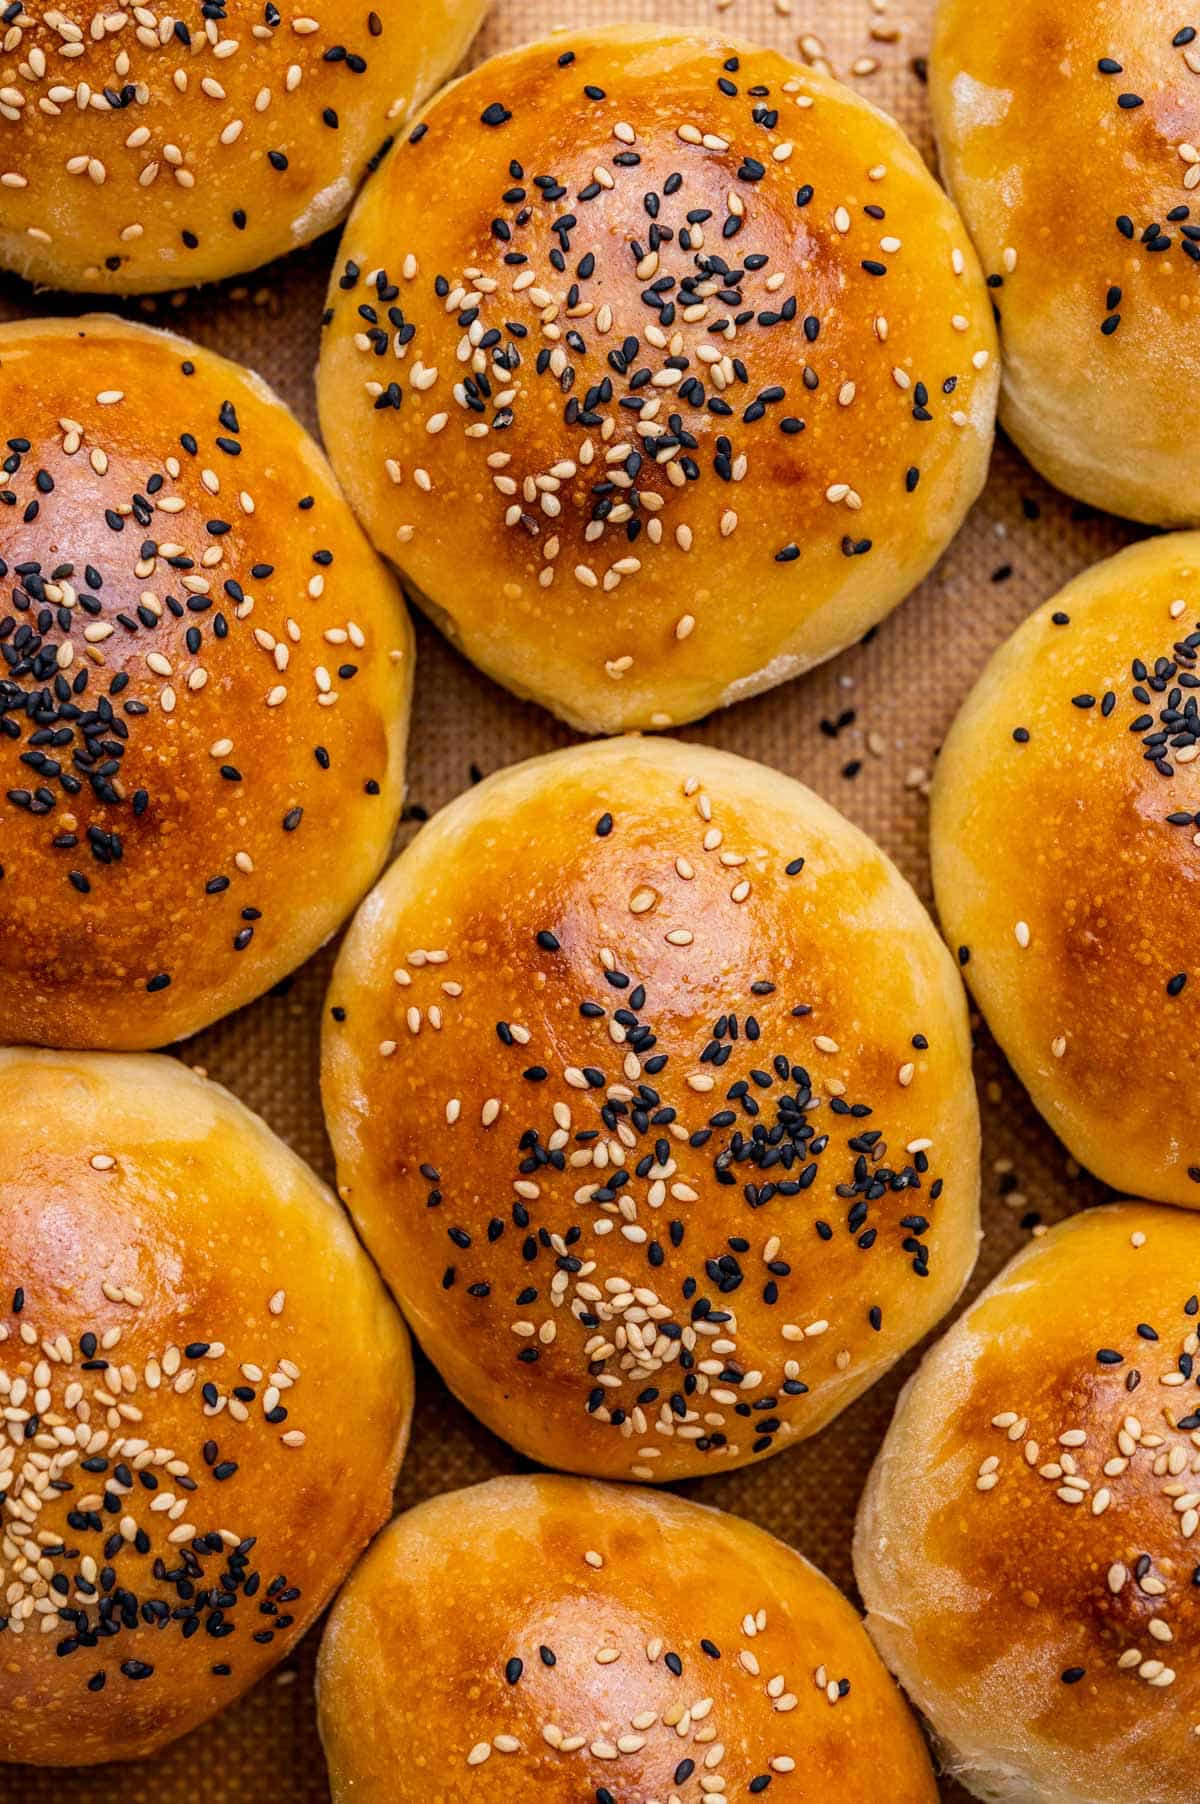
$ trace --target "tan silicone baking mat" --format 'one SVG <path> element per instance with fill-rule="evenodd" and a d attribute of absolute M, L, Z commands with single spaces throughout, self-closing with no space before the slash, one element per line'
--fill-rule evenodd
<path fill-rule="evenodd" d="M 946 728 L 987 655 L 1031 609 L 1083 566 L 1120 547 L 1133 529 L 1074 505 L 1048 488 L 1001 439 L 987 488 L 953 547 L 924 585 L 867 642 L 810 675 L 686 730 L 684 736 L 760 759 L 810 784 L 875 837 L 929 899 L 924 782 Z M 820 60 L 899 120 L 928 156 L 932 154 L 924 79 L 932 0 L 497 0 L 472 60 L 564 26 L 601 25 L 620 17 L 706 27 Z M 317 1804 L 328 1797 L 312 1702 L 315 1633 L 243 1702 L 147 1764 L 76 1772 L 0 1768 L 2 1804 Z M 855 1504 L 910 1361 L 812 1441 L 749 1470 L 683 1487 L 690 1494 L 756 1520 L 802 1550 L 846 1589 L 852 1586 L 850 1543 Z M 406 843 L 419 821 L 487 772 L 567 742 L 569 730 L 493 686 L 421 622 L 409 771 L 409 810 L 399 843 Z M 245 279 L 193 294 L 126 304 L 130 314 L 172 327 L 258 369 L 315 431 L 312 383 L 324 286 L 336 243 L 329 237 L 307 251 Z M 333 1176 L 317 1098 L 318 1020 L 333 953 L 328 947 L 277 992 L 185 1045 L 183 1054 L 233 1089 L 324 1175 Z M 984 1116 L 984 1244 L 974 1284 L 990 1278 L 1033 1228 L 1097 1197 L 1099 1188 L 1073 1168 L 981 1028 L 976 1065 Z M 397 1506 L 520 1467 L 521 1461 L 470 1418 L 422 1363 L 412 1445 L 399 1482 Z M 0 281 L 0 316 L 83 310 L 82 302 Z"/>

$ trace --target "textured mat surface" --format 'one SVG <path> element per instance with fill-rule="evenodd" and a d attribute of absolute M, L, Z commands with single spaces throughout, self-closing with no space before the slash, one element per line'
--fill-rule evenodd
<path fill-rule="evenodd" d="M 1076 507 L 1050 489 L 1001 440 L 987 487 L 957 542 L 923 586 L 868 642 L 799 681 L 686 730 L 681 735 L 757 758 L 804 780 L 873 835 L 929 900 L 924 781 L 949 722 L 988 654 L 1028 612 L 1083 566 L 1121 546 L 1133 529 Z M 931 33 L 928 0 L 550 0 L 497 0 L 473 59 L 567 25 L 600 25 L 618 17 L 706 27 L 819 59 L 896 118 L 931 156 L 923 61 Z M 313 1635 L 290 1660 L 239 1705 L 146 1765 L 77 1773 L 0 1768 L 0 1801 L 44 1804 L 317 1804 L 328 1796 L 312 1705 Z M 813 1440 L 751 1470 L 683 1487 L 692 1495 L 754 1519 L 803 1550 L 845 1588 L 852 1587 L 850 1540 L 856 1500 L 910 1361 Z M 432 812 L 485 772 L 567 742 L 569 730 L 494 687 L 421 623 L 410 755 L 410 806 Z M 234 1090 L 320 1171 L 332 1177 L 317 1090 L 318 1019 L 333 952 L 328 948 L 276 993 L 187 1044 L 184 1055 Z M 168 325 L 257 368 L 313 427 L 312 378 L 324 286 L 337 242 L 327 239 L 283 264 L 199 294 L 127 304 L 129 314 Z M 977 1032 L 977 1073 L 984 1113 L 984 1243 L 973 1289 L 991 1277 L 1039 1219 L 1051 1221 L 1100 1194 L 1044 1127 L 983 1030 Z M 520 1461 L 465 1414 L 428 1367 L 422 1365 L 414 1437 L 396 1498 L 400 1509 L 434 1492 L 520 1468 Z M 0 281 L 0 316 L 85 310 L 81 302 Z M 966 1796 L 947 1784 L 947 1800 Z"/>

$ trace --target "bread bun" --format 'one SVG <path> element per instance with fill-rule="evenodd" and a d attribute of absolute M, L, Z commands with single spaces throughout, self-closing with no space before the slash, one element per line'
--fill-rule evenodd
<path fill-rule="evenodd" d="M 855 1570 L 876 1645 L 938 1734 L 949 1770 L 980 1798 L 1036 1804 L 1194 1804 L 1200 1694 L 1196 1471 L 1200 1465 L 1200 1413 L 1195 1410 L 1200 1222 L 1172 1210 L 1131 1203 L 1092 1210 L 1055 1227 L 1027 1246 L 929 1353 L 901 1400 L 862 1501 L 855 1540 Z"/>
<path fill-rule="evenodd" d="M 913 589 L 948 544 L 985 478 L 998 380 L 991 309 L 963 224 L 894 123 L 846 88 L 777 54 L 721 36 L 625 25 L 541 42 L 487 61 L 437 98 L 366 188 L 348 225 L 333 276 L 318 381 L 322 429 L 335 466 L 378 548 L 399 564 L 415 598 L 488 674 L 588 732 L 671 726 L 783 681 L 855 641 Z"/>
<path fill-rule="evenodd" d="M 0 325 L 0 407 L 8 449 L 0 487 L 0 962 L 9 1038 L 66 1046 L 153 1047 L 191 1033 L 263 992 L 315 950 L 358 900 L 384 861 L 400 809 L 412 664 L 411 629 L 396 587 L 359 531 L 318 449 L 259 378 L 184 340 L 104 317 Z"/>
<path fill-rule="evenodd" d="M 376 1543 L 337 1601 L 322 1642 L 318 1678 L 319 1713 L 335 1804 L 533 1804 L 748 1797 L 767 1792 L 869 1804 L 936 1804 L 936 1786 L 918 1730 L 846 1600 L 801 1556 L 751 1523 L 665 1495 L 553 1477 L 504 1478 L 434 1498 L 397 1519 Z"/>
<path fill-rule="evenodd" d="M 910 887 L 872 842 L 811 792 L 767 768 L 699 746 L 632 738 L 565 750 L 498 774 L 454 802 L 425 827 L 364 903 L 343 944 L 327 1001 L 322 1088 L 343 1198 L 419 1338 L 454 1392 L 496 1432 L 539 1462 L 599 1476 L 667 1481 L 742 1465 L 816 1432 L 869 1385 L 943 1315 L 969 1274 L 976 1251 L 979 1137 L 964 1000 L 953 965 Z"/>
<path fill-rule="evenodd" d="M 1182 534 L 1145 541 L 1086 571 L 1034 614 L 993 657 L 954 724 L 937 766 L 932 815 L 933 870 L 940 917 L 990 1026 L 1042 1113 L 1081 1163 L 1118 1190 L 1200 1208 L 1200 1108 L 1192 1078 L 1200 1004 L 1200 971 L 1196 967 L 1200 825 L 1200 718 L 1197 714 L 1200 607 L 1193 598 L 1200 573 L 1200 534 Z"/>
<path fill-rule="evenodd" d="M 0 1391 L 4 1418 L 0 1452 L 0 1760 L 77 1766 L 147 1755 L 235 1699 L 292 1648 L 389 1511 L 412 1408 L 412 1367 L 404 1327 L 335 1199 L 296 1156 L 228 1093 L 167 1058 L 0 1051 L 0 1229 Z"/>
<path fill-rule="evenodd" d="M 1200 197 L 1192 194 L 1198 174 L 1200 41 L 1193 26 L 1142 0 L 1015 0 L 999 15 L 974 0 L 940 0 L 930 70 L 931 101 L 943 175 L 963 214 L 994 290 L 1003 343 L 1002 425 L 1043 475 L 1072 496 L 1137 520 L 1175 526 L 1200 523 L 1200 484 L 1184 396 L 1200 376 L 1200 242 Z"/>
<path fill-rule="evenodd" d="M 0 30 L 0 265 L 47 287 L 136 294 L 243 272 L 311 240 L 343 218 L 359 183 L 412 109 L 458 62 L 483 16 L 486 0 L 307 0 L 293 7 L 210 4 L 173 15 L 137 4 L 98 10 L 91 0 L 55 0 L 54 7 L 6 7 Z"/>

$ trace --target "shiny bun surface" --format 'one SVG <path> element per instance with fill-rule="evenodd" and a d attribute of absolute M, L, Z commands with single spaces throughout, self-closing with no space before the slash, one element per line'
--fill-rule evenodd
<path fill-rule="evenodd" d="M 486 0 L 304 0 L 278 6 L 257 0 L 228 0 L 169 11 L 141 4 L 99 9 L 89 0 L 56 0 L 55 5 L 8 5 L 0 16 L 0 265 L 44 286 L 117 294 L 139 293 L 208 281 L 251 269 L 313 239 L 343 218 L 357 188 L 412 109 L 457 63 L 482 19 Z"/>
<path fill-rule="evenodd" d="M 1181 401 L 1200 378 L 1200 85 L 1200 37 L 1184 13 L 1138 0 L 1015 0 L 999 14 L 973 0 L 940 0 L 930 67 L 930 91 L 942 171 L 979 252 L 999 312 L 1003 353 L 1001 422 L 1039 471 L 1067 493 L 1118 514 L 1163 526 L 1200 524 L 1200 491 L 1187 408 Z"/>
<path fill-rule="evenodd" d="M 400 810 L 412 664 L 411 628 L 395 585 L 358 529 L 317 447 L 258 377 L 186 341 L 107 317 L 0 325 L 0 404 L 7 446 L 0 497 L 0 961 L 11 1039 L 121 1049 L 166 1045 L 253 999 L 310 955 L 353 907 L 384 861 Z"/>
<path fill-rule="evenodd" d="M 936 1787 L 920 1734 L 846 1600 L 801 1556 L 748 1522 L 662 1494 L 541 1476 L 505 1479 L 437 1497 L 402 1516 L 380 1537 L 339 1598 L 322 1642 L 318 1678 L 320 1721 L 336 1804 L 541 1804 L 758 1797 L 852 1799 L 859 1804 L 936 1804 Z"/>
<path fill-rule="evenodd" d="M 577 747 L 501 772 L 454 802 L 425 827 L 364 903 L 345 940 L 327 999 L 322 1088 L 342 1196 L 416 1333 L 456 1394 L 498 1434 L 540 1462 L 602 1477 L 666 1481 L 745 1464 L 817 1431 L 927 1331 L 955 1299 L 976 1256 L 979 1140 L 964 1000 L 954 966 L 913 892 L 875 845 L 810 791 L 765 767 L 693 744 L 632 738 Z"/>
<path fill-rule="evenodd" d="M 0 1302 L 0 1493 L 0 1761 L 76 1766 L 146 1756 L 230 1702 L 290 1651 L 387 1515 L 412 1409 L 411 1363 L 403 1324 L 335 1199 L 302 1162 L 226 1092 L 165 1057 L 0 1051 L 0 1256 L 5 1280 Z"/>
<path fill-rule="evenodd" d="M 1066 1804 L 1188 1804 L 1194 1799 L 1200 1692 L 1200 1578 L 1195 1540 L 1200 1523 L 1200 1411 L 1197 1407 L 1200 1221 L 1155 1205 L 1127 1203 L 1084 1212 L 1029 1244 L 933 1348 L 903 1395 L 861 1505 L 855 1545 L 855 1570 L 877 1647 L 936 1732 L 948 1769 L 981 1799 Z"/>
<path fill-rule="evenodd" d="M 414 596 L 486 672 L 588 732 L 671 726 L 778 683 L 854 642 L 912 590 L 949 542 L 985 478 L 998 380 L 990 303 L 962 222 L 896 125 L 848 89 L 778 54 L 717 35 L 622 26 L 556 37 L 489 60 L 435 99 L 366 187 L 347 227 L 331 284 L 318 381 L 323 432 L 337 471 L 379 549 L 398 564 Z"/>
<path fill-rule="evenodd" d="M 1200 1207 L 1200 1111 L 1190 1073 L 1200 1042 L 1200 974 L 1195 967 L 1200 905 L 1200 605 L 1200 533 L 1149 539 L 1084 572 L 1034 614 L 993 656 L 946 739 L 936 770 L 931 825 L 934 880 L 941 923 L 990 1026 L 1040 1110 L 1080 1162 L 1118 1191 Z"/>

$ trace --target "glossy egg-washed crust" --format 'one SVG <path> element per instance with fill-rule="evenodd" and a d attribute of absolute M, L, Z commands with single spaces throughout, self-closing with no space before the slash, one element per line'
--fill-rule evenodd
<path fill-rule="evenodd" d="M 740 1466 L 817 1431 L 928 1330 L 956 1298 L 976 1255 L 979 1139 L 964 1000 L 953 965 L 913 892 L 873 843 L 799 783 L 738 757 L 668 740 L 622 739 L 556 753 L 494 776 L 437 815 L 378 884 L 351 926 L 326 999 L 322 1088 L 342 1196 L 422 1343 L 458 1396 L 500 1435 L 542 1462 L 595 1476 L 662 1481 Z"/>
<path fill-rule="evenodd" d="M 1185 8 L 1123 0 L 1011 0 L 1001 19 L 976 0 L 940 0 L 930 72 L 931 99 L 942 170 L 983 261 L 1000 318 L 1003 353 L 1001 419 L 1026 455 L 1056 486 L 1112 512 L 1168 526 L 1200 522 L 1200 485 L 1188 408 L 1182 401 L 1200 378 L 1200 39 Z"/>
<path fill-rule="evenodd" d="M 320 1722 L 336 1804 L 503 1804 L 536 1797 L 540 1804 L 665 1800 L 686 1804 L 762 1796 L 798 1803 L 844 1797 L 858 1804 L 936 1804 L 936 1785 L 917 1727 L 846 1600 L 811 1564 L 755 1525 L 675 1498 L 557 1477 L 506 1478 L 428 1501 L 401 1518 L 380 1538 L 339 1599 L 322 1642 L 318 1678 Z"/>
<path fill-rule="evenodd" d="M 403 1324 L 335 1199 L 293 1153 L 228 1093 L 164 1057 L 12 1051 L 0 1052 L 0 1396 L 4 1414 L 0 1453 L 0 1760 L 56 1765 L 141 1757 L 205 1719 L 244 1690 L 289 1651 L 387 1515 L 412 1412 L 412 1365 Z"/>
<path fill-rule="evenodd" d="M 998 380 L 990 304 L 963 225 L 895 124 L 847 89 L 777 54 L 724 37 L 623 26 L 539 43 L 489 61 L 440 94 L 367 186 L 349 222 L 333 276 L 318 381 L 323 432 L 336 468 L 375 541 L 438 622 L 488 674 L 591 732 L 679 723 L 796 674 L 861 636 L 914 587 L 949 541 L 985 478 Z"/>
<path fill-rule="evenodd" d="M 950 1769 L 985 1799 L 1036 1799 L 1047 1804 L 1191 1804 L 1196 1796 L 1197 1725 L 1200 1721 L 1200 1338 L 1200 1224 L 1189 1215 L 1148 1204 L 1123 1203 L 1076 1216 L 1029 1244 L 935 1347 L 902 1397 L 861 1505 L 855 1545 L 856 1574 L 876 1644 L 943 1741 Z"/>
<path fill-rule="evenodd" d="M 358 528 L 314 442 L 256 376 L 183 340 L 106 317 L 0 326 L 0 414 L 4 417 L 0 509 L 0 963 L 9 1038 L 57 1045 L 144 1049 L 190 1034 L 259 994 L 310 955 L 358 900 L 385 859 L 399 811 L 413 659 L 411 629 L 397 588 Z"/>
<path fill-rule="evenodd" d="M 1200 665 L 1200 533 L 1147 540 L 1089 569 L 1034 614 L 993 657 L 955 722 L 938 763 L 932 814 L 933 869 L 940 919 L 992 1029 L 1038 1107 L 1080 1161 L 1117 1190 L 1200 1208 L 1200 1108 L 1193 1079 L 1200 1042 L 1200 972 L 1196 966 L 1200 907 Z"/>
<path fill-rule="evenodd" d="M 97 6 L 94 0 L 30 1 L 0 10 L 0 264 L 42 285 L 107 293 L 137 293 L 211 280 L 253 268 L 310 240 L 337 223 L 407 114 L 457 64 L 486 11 L 485 0 L 229 0 L 215 7 Z"/>

